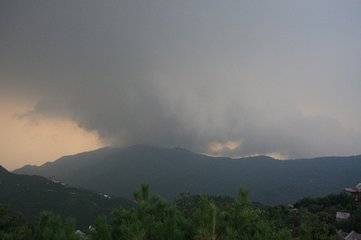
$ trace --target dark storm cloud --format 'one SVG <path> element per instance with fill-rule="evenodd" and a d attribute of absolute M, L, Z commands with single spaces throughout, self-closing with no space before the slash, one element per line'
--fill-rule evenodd
<path fill-rule="evenodd" d="M 14 97 L 28 95 L 39 100 L 32 111 L 22 114 L 26 116 L 71 118 L 84 129 L 96 131 L 106 143 L 117 145 L 126 145 L 139 143 L 166 146 L 180 146 L 206 152 L 212 143 L 238 142 L 237 149 L 224 149 L 224 153 L 231 155 L 246 155 L 279 152 L 290 157 L 304 157 L 320 155 L 339 155 L 360 153 L 361 127 L 361 101 L 359 93 L 361 86 L 361 74 L 359 66 L 361 59 L 361 4 L 356 1 L 271 1 L 168 1 L 2 1 L 0 20 L 0 94 L 9 94 Z"/>

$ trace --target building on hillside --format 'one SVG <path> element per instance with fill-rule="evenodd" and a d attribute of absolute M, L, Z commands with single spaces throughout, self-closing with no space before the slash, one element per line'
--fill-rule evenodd
<path fill-rule="evenodd" d="M 355 197 L 356 202 L 361 203 L 361 183 L 357 184 L 355 187 L 351 188 L 345 188 L 345 191 L 351 194 Z"/>
<path fill-rule="evenodd" d="M 338 231 L 337 234 L 337 239 L 340 240 L 361 240 L 361 234 L 358 233 L 354 231 L 352 231 L 349 233 L 344 232 L 342 231 Z"/>
<path fill-rule="evenodd" d="M 336 212 L 336 221 L 340 222 L 341 221 L 345 221 L 349 219 L 351 215 L 349 214 L 351 213 L 345 212 Z"/>

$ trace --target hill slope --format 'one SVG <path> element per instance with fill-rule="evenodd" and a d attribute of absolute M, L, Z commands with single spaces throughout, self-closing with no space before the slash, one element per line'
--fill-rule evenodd
<path fill-rule="evenodd" d="M 48 176 L 55 176 L 65 182 L 78 187 L 87 188 L 129 198 L 137 187 L 144 182 L 150 183 L 152 191 L 171 200 L 181 192 L 189 192 L 193 194 L 201 193 L 215 195 L 235 195 L 240 187 L 250 190 L 250 195 L 253 200 L 268 204 L 282 204 L 293 203 L 297 200 L 306 196 L 320 196 L 341 191 L 346 187 L 356 185 L 361 179 L 361 156 L 347 157 L 334 157 L 300 160 L 281 161 L 263 156 L 238 159 L 211 157 L 191 152 L 184 149 L 176 148 L 169 149 L 144 146 L 135 146 L 126 148 L 105 148 L 94 151 L 63 157 L 54 162 L 47 163 L 39 167 L 35 166 L 26 166 L 15 171 L 16 173 Z"/>
<path fill-rule="evenodd" d="M 106 198 L 104 195 L 63 185 L 63 184 L 51 181 L 43 177 L 37 176 L 18 175 L 9 172 L 0 166 L 0 203 L 8 205 L 15 210 L 25 215 L 28 219 L 32 220 L 37 217 L 41 211 L 51 211 L 66 217 L 75 217 L 79 226 L 83 228 L 94 222 L 95 218 L 101 214 L 109 215 L 114 207 L 129 207 L 133 204 L 127 200 L 116 198 Z"/>

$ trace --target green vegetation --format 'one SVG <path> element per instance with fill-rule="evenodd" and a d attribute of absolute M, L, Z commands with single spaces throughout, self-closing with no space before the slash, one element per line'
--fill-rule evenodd
<path fill-rule="evenodd" d="M 25 219 L 29 221 L 33 221 L 39 216 L 42 211 L 50 211 L 65 217 L 74 217 L 77 221 L 77 227 L 82 228 L 89 226 L 95 220 L 95 216 L 100 215 L 106 215 L 110 216 L 112 209 L 120 207 L 127 208 L 133 206 L 133 202 L 119 198 L 110 198 L 100 194 L 85 190 L 79 189 L 58 183 L 39 176 L 18 175 L 9 172 L 0 166 L 0 202 L 9 206 L 15 211 L 23 214 Z"/>
<path fill-rule="evenodd" d="M 11 212 L 9 208 L 7 206 L 0 204 L 0 238 L 1 240 L 24 239 L 28 239 L 31 234 L 30 227 L 25 224 L 25 222 L 22 217 Z"/>
<path fill-rule="evenodd" d="M 78 239 L 101 240 L 179 240 L 183 239 L 206 240 L 235 240 L 240 239 L 265 240 L 291 239 L 310 240 L 329 240 L 336 239 L 336 229 L 340 228 L 346 231 L 351 228 L 356 231 L 360 231 L 361 207 L 357 205 L 351 197 L 344 194 L 332 195 L 317 199 L 306 198 L 296 203 L 295 207 L 283 206 L 270 207 L 253 205 L 249 199 L 246 191 L 241 190 L 236 198 L 220 197 L 192 196 L 188 194 L 184 194 L 172 204 L 167 203 L 157 196 L 149 196 L 149 185 L 143 185 L 138 191 L 134 193 L 135 207 L 129 209 L 117 208 L 113 211 L 113 216 L 111 220 L 104 216 L 99 216 L 91 228 L 82 235 L 75 232 L 75 221 L 71 219 L 63 219 L 49 212 L 43 212 L 34 224 L 26 224 L 20 217 L 15 215 L 5 205 L 0 205 L 0 239 L 9 240 L 32 240 L 74 240 Z M 352 216 L 348 221 L 335 223 L 335 211 L 350 211 Z"/>
<path fill-rule="evenodd" d="M 361 206 L 355 202 L 354 198 L 344 193 L 341 194 L 332 194 L 325 197 L 319 198 L 305 198 L 299 201 L 295 205 L 295 207 L 300 209 L 300 210 L 309 212 L 310 214 L 317 215 L 320 220 L 330 226 L 334 226 L 335 228 L 344 230 L 345 232 L 349 232 L 353 230 L 361 234 Z M 347 212 L 351 213 L 351 217 L 346 221 L 335 222 L 335 216 L 337 211 Z"/>

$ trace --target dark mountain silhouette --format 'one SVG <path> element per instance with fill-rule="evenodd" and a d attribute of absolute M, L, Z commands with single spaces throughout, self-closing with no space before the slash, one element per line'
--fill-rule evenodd
<path fill-rule="evenodd" d="M 314 197 L 342 191 L 345 187 L 353 186 L 361 180 L 361 156 L 343 157 L 328 157 L 311 159 L 279 161 L 266 156 L 262 156 L 234 159 L 223 157 L 212 157 L 195 153 L 181 148 L 159 148 L 139 145 L 125 148 L 104 148 L 97 150 L 60 158 L 54 162 L 49 162 L 39 167 L 35 166 L 26 166 L 15 171 L 16 173 L 47 176 L 55 176 L 65 182 L 75 186 L 109 193 L 115 195 L 130 198 L 135 189 L 145 182 L 150 184 L 153 192 L 167 198 L 172 199 L 182 192 L 189 192 L 193 194 L 226 195 L 236 195 L 240 188 L 249 189 L 252 200 L 267 204 L 285 204 L 292 203 L 306 196 Z"/>
<path fill-rule="evenodd" d="M 5 169 L 5 168 L 0 165 L 0 174 L 7 173 L 9 172 Z"/>
<path fill-rule="evenodd" d="M 50 180 L 40 176 L 17 175 L 9 172 L 0 165 L 0 203 L 8 205 L 13 209 L 23 214 L 29 220 L 34 220 L 43 211 L 51 211 L 66 217 L 73 217 L 77 219 L 77 223 L 79 227 L 83 228 L 94 222 L 96 217 L 101 214 L 109 215 L 114 207 L 123 207 L 127 208 L 133 205 L 129 200 L 117 198 L 110 198 L 101 194 L 96 193 L 67 186 L 60 182 L 54 179 Z"/>

